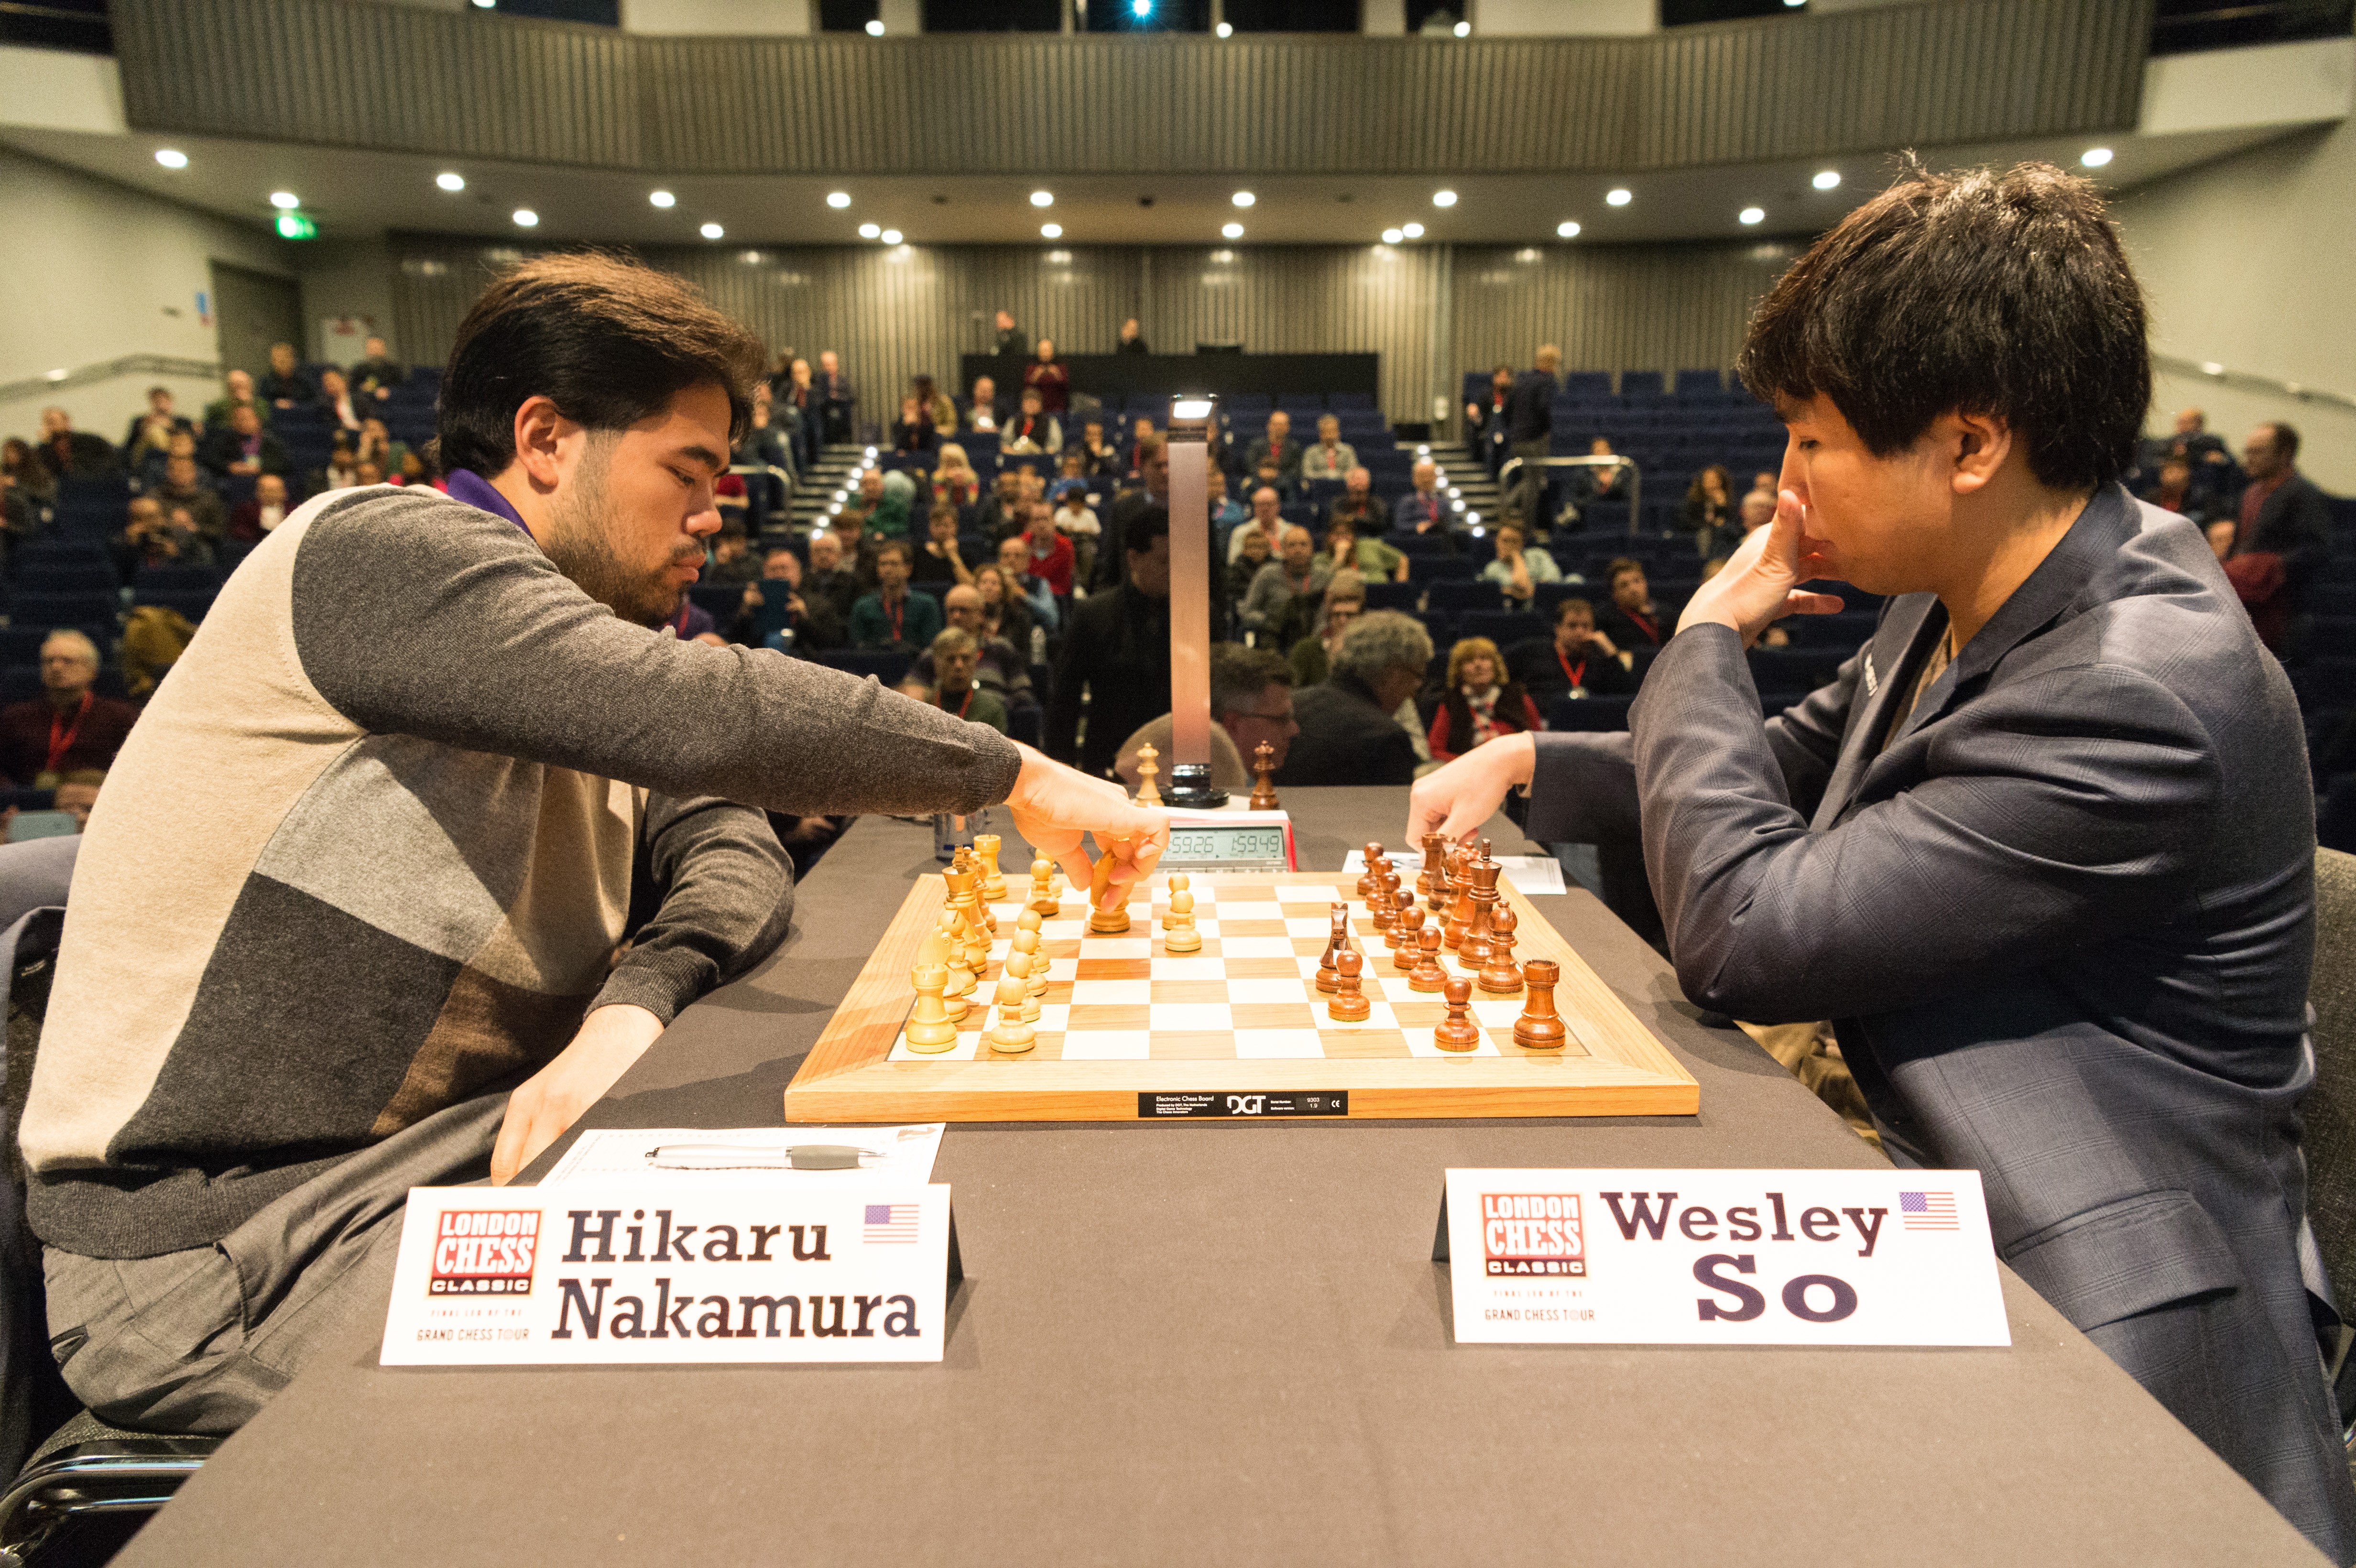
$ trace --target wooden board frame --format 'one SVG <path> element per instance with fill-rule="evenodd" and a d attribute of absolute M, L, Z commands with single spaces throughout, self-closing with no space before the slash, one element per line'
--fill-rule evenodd
<path fill-rule="evenodd" d="M 941 876 L 920 877 L 784 1094 L 787 1123 L 1137 1121 L 1141 1093 L 1267 1093 L 1347 1091 L 1350 1119 L 1382 1119 L 1696 1115 L 1698 1084 L 1529 901 L 1501 879 L 1497 892 L 1516 911 L 1516 958 L 1551 958 L 1563 966 L 1557 1002 L 1588 1054 L 1519 1051 L 1449 1058 L 1076 1061 L 995 1058 L 916 1061 L 887 1060 L 915 998 L 909 977 L 919 943 L 934 926 L 947 893 Z M 1365 919 L 1347 873 L 1194 873 L 1195 886 L 1312 885 L 1332 888 Z M 1153 934 L 1150 886 L 1132 893 L 1132 934 Z M 1061 894 L 1066 917 L 1078 912 L 1086 891 L 1066 887 Z"/>

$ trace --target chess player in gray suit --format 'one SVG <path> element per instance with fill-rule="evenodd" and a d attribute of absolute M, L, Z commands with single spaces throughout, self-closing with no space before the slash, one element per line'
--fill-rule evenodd
<path fill-rule="evenodd" d="M 1740 359 L 1746 383 L 1777 407 L 1790 432 L 1778 512 L 1694 598 L 1642 688 L 1628 734 L 1505 737 L 1417 784 L 1408 832 L 1469 833 L 1517 786 L 1537 840 L 1601 843 L 1639 835 L 1682 987 L 1696 1003 L 1762 1023 L 1830 1019 L 1894 1160 L 1981 1172 L 1998 1254 L 2340 1564 L 2356 1558 L 2356 1503 L 2321 1369 L 2329 1299 L 2308 1229 L 2298 1107 L 2316 1071 L 2304 1028 L 2313 936 L 2312 800 L 2297 706 L 2200 532 L 2119 486 L 2150 391 L 2142 297 L 2093 187 L 2048 165 L 1941 178 L 1916 170 L 1820 240 L 1761 304 Z M 1762 724 L 1743 652 L 1775 618 L 1838 604 L 1799 585 L 1824 578 L 1890 596 L 1872 640 L 1803 705 Z"/>

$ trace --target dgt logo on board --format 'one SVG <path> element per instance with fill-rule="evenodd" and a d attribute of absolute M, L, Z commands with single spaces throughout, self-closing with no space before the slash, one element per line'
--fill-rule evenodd
<path fill-rule="evenodd" d="M 1585 1276 L 1587 1273 L 1580 1199 L 1578 1194 L 1483 1194 L 1481 1201 L 1485 1271 L 1489 1275 Z"/>
<path fill-rule="evenodd" d="M 453 1210 L 443 1212 L 434 1245 L 428 1296 L 524 1296 L 530 1294 L 541 1215 L 539 1211 L 495 1211 Z"/>

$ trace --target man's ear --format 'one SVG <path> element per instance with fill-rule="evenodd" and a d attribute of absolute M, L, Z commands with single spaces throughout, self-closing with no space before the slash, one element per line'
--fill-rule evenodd
<path fill-rule="evenodd" d="M 1997 414 L 1968 413 L 1958 411 L 1941 417 L 1934 426 L 1940 442 L 1940 450 L 1950 464 L 1949 484 L 1958 497 L 1974 494 L 1991 482 L 2009 453 L 2014 437 L 2008 421 Z"/>
<path fill-rule="evenodd" d="M 560 444 L 563 437 L 575 428 L 552 400 L 543 394 L 528 398 L 517 410 L 513 428 L 516 460 L 536 490 L 554 490 L 561 477 Z"/>

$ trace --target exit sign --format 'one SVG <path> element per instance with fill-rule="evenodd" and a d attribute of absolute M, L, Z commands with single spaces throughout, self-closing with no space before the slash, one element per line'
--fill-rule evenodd
<path fill-rule="evenodd" d="M 315 220 L 298 211 L 285 211 L 276 218 L 276 229 L 281 238 L 292 240 L 315 239 L 317 231 Z"/>

